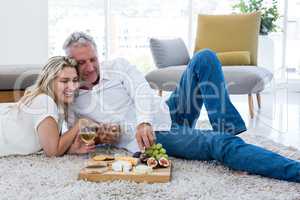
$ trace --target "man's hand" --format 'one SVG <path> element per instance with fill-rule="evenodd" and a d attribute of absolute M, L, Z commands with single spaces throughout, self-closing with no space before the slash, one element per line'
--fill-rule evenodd
<path fill-rule="evenodd" d="M 144 150 L 144 149 L 149 147 L 155 143 L 155 140 L 152 127 L 151 124 L 147 123 L 142 123 L 137 126 L 136 138 L 140 149 L 140 150 Z"/>
<path fill-rule="evenodd" d="M 75 139 L 73 143 L 69 149 L 68 152 L 70 154 L 83 154 L 93 152 L 96 150 L 96 146 L 95 146 L 94 142 L 93 142 L 89 144 L 88 145 L 83 142 L 80 138 L 79 134 L 78 134 Z"/>
<path fill-rule="evenodd" d="M 97 133 L 98 137 L 98 141 L 97 142 L 101 144 L 115 144 L 119 142 L 120 136 L 120 131 L 121 133 L 120 127 L 118 124 L 108 123 L 100 123 L 98 127 Z"/>

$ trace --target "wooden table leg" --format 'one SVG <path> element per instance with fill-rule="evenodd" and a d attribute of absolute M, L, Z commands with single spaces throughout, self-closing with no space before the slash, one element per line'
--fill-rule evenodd
<path fill-rule="evenodd" d="M 253 101 L 252 94 L 248 94 L 248 101 L 249 109 L 250 117 L 253 118 L 254 116 L 254 106 Z"/>
<path fill-rule="evenodd" d="M 259 110 L 261 107 L 261 98 L 260 93 L 258 93 L 256 94 L 258 106 Z"/>

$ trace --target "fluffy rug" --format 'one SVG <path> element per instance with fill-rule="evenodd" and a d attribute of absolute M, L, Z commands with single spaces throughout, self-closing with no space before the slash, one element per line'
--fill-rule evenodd
<path fill-rule="evenodd" d="M 131 182 L 121 181 L 98 183 L 92 183 L 77 180 L 78 172 L 83 166 L 86 156 L 66 156 L 58 158 L 47 158 L 42 154 L 21 157 L 19 156 L 0 158 L 0 199 L 4 200 L 21 199 L 51 199 L 55 200 L 66 199 L 74 200 L 85 199 L 113 199 L 111 200 L 120 199 L 147 199 L 155 200 L 170 199 L 174 200 L 189 199 L 220 199 L 224 200 L 229 199 L 258 199 L 271 200 L 280 199 L 285 200 L 300 199 L 300 184 L 276 180 L 257 176 L 238 173 L 230 170 L 215 162 L 209 162 L 189 161 L 178 159 L 174 159 L 173 175 L 171 183 L 161 184 L 139 184 Z M 288 148 L 261 137 L 247 134 L 240 135 L 247 141 L 268 148 L 295 159 L 300 159 L 300 152 L 292 148 Z M 111 149 L 105 148 L 98 151 L 120 153 L 120 150 Z"/>

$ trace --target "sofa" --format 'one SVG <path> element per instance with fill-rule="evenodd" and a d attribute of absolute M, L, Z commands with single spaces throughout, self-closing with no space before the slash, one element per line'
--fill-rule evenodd
<path fill-rule="evenodd" d="M 0 68 L 0 103 L 7 102 L 14 102 L 21 98 L 26 88 L 34 83 L 37 77 L 41 70 L 41 65 L 1 65 Z"/>

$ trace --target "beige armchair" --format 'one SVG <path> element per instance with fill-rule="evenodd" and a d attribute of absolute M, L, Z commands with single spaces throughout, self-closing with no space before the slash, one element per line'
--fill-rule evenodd
<path fill-rule="evenodd" d="M 235 15 L 198 15 L 198 25 L 195 48 L 195 52 L 205 48 L 209 48 L 216 52 L 220 59 L 224 68 L 228 66 L 232 66 L 232 64 L 244 67 L 257 66 L 257 60 L 258 38 L 259 31 L 260 25 L 260 13 L 251 13 L 253 14 Z M 257 101 L 259 109 L 261 106 L 261 99 L 259 91 L 250 90 L 248 93 L 248 98 L 249 112 L 252 119 L 254 115 L 253 106 L 253 101 L 252 94 L 256 92 Z M 249 62 L 245 61 L 243 62 L 241 57 L 243 57 L 242 52 L 244 53 L 247 52 L 249 56 Z M 238 91 L 237 94 L 242 94 L 245 92 Z M 240 62 L 235 62 L 235 60 L 240 60 Z"/>

